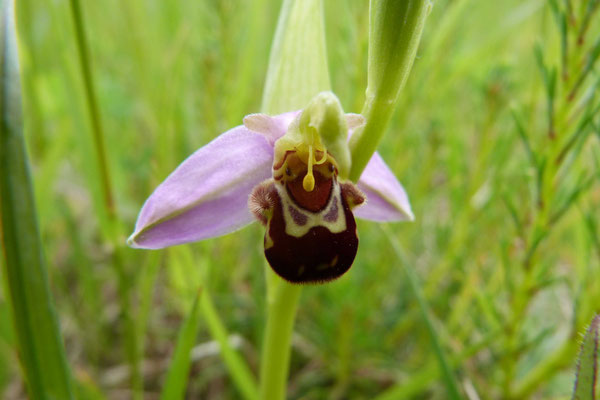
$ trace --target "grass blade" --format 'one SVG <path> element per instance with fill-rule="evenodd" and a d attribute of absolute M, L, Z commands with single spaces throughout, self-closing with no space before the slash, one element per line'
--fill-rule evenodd
<path fill-rule="evenodd" d="M 191 363 L 190 354 L 195 341 L 199 326 L 199 304 L 200 292 L 198 292 L 195 297 L 190 313 L 180 329 L 176 345 L 171 363 L 161 394 L 161 400 L 178 399 L 184 398 L 188 375 Z"/>
<path fill-rule="evenodd" d="M 410 286 L 417 300 L 421 314 L 426 325 L 434 352 L 437 359 L 448 394 L 448 398 L 454 400 L 462 399 L 458 387 L 455 377 L 447 357 L 441 345 L 440 340 L 434 327 L 430 317 L 430 311 L 418 282 L 418 278 L 412 269 L 408 266 L 407 261 L 402 251 L 398 242 L 385 225 L 382 229 L 386 235 L 408 278 Z"/>
<path fill-rule="evenodd" d="M 212 300 L 208 286 L 211 264 L 210 262 L 202 262 L 199 267 L 195 260 L 194 255 L 189 246 L 180 246 L 169 249 L 171 264 L 169 268 L 171 272 L 180 270 L 173 275 L 173 281 L 178 290 L 187 294 L 195 292 L 198 286 L 202 288 L 199 301 L 201 316 L 212 339 L 219 344 L 219 354 L 230 377 L 232 383 L 239 392 L 239 397 L 248 400 L 254 400 L 259 398 L 259 391 L 257 382 L 249 366 L 239 352 L 230 345 L 230 335 L 221 316 Z M 194 268 L 199 268 L 199 276 L 194 276 L 189 273 Z"/>
<path fill-rule="evenodd" d="M 76 35 L 75 36 L 77 44 L 80 66 L 85 88 L 86 101 L 89 111 L 92 127 L 95 149 L 97 153 L 97 160 L 99 164 L 100 177 L 102 184 L 105 205 L 107 214 L 110 220 L 115 218 L 115 209 L 113 192 L 110 180 L 109 165 L 107 159 L 103 128 L 97 99 L 88 46 L 84 28 L 82 12 L 79 0 L 71 0 L 70 3 Z"/>
<path fill-rule="evenodd" d="M 28 161 L 25 148 L 21 110 L 20 84 L 16 48 L 13 1 L 9 0 L 2 3 L 0 30 L 0 116 L 0 210 L 2 233 L 2 243 L 6 260 L 4 273 L 11 303 L 13 320 L 16 333 L 20 357 L 31 398 L 38 399 L 73 399 L 70 374 L 66 361 L 50 290 L 36 213 Z"/>
<path fill-rule="evenodd" d="M 229 335 L 218 314 L 207 290 L 203 290 L 200 301 L 203 315 L 211 335 L 219 344 L 221 356 L 228 369 L 232 379 L 236 387 L 244 399 L 250 400 L 259 399 L 259 391 L 254 378 L 248 366 L 237 352 L 230 347 L 229 342 Z"/>
<path fill-rule="evenodd" d="M 104 215 L 99 215 L 99 221 L 107 232 L 103 232 L 114 248 L 112 262 L 118 281 L 119 298 L 121 310 L 121 322 L 124 327 L 124 347 L 131 370 L 131 384 L 135 399 L 141 399 L 143 390 L 143 378 L 140 364 L 142 355 L 141 340 L 137 335 L 135 316 L 131 314 L 132 293 L 136 290 L 134 277 L 127 271 L 124 261 L 123 246 L 124 242 L 120 235 L 120 223 L 118 219 L 111 180 L 111 177 L 100 108 L 96 89 L 89 46 L 85 28 L 83 11 L 80 0 L 70 0 L 69 4 L 75 32 L 76 44 L 80 70 L 84 85 L 85 101 L 91 124 L 91 129 L 103 196 Z"/>

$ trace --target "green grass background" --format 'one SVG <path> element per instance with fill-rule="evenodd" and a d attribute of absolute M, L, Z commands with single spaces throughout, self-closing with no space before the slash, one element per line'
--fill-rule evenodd
<path fill-rule="evenodd" d="M 440 348 L 466 398 L 497 399 L 513 398 L 568 399 L 571 393 L 579 334 L 600 306 L 600 247 L 598 239 L 600 188 L 597 178 L 550 229 L 528 261 L 536 209 L 536 174 L 520 139 L 511 108 L 520 116 L 533 150 L 543 152 L 548 146 L 545 87 L 534 56 L 534 46 L 540 42 L 547 62 L 557 64 L 560 39 L 547 3 L 542 0 L 437 0 L 429 17 L 415 65 L 379 151 L 406 188 L 417 219 L 412 223 L 382 226 L 362 220 L 359 224 L 360 248 L 353 268 L 337 282 L 303 289 L 294 336 L 289 394 L 291 399 L 447 398 L 433 342 L 404 268 L 414 271 Z M 69 0 L 19 0 L 16 4 L 26 135 L 34 172 L 36 199 L 51 282 L 68 359 L 82 399 L 159 398 L 180 329 L 191 310 L 199 310 L 186 394 L 188 398 L 237 399 L 241 394 L 217 350 L 215 331 L 209 328 L 212 309 L 228 331 L 222 334 L 257 374 L 265 312 L 262 228 L 256 224 L 225 237 L 159 251 L 132 250 L 124 246 L 142 204 L 159 182 L 194 150 L 258 110 L 280 1 L 214 1 L 106 0 L 81 2 L 117 217 L 114 227 L 105 208 Z M 361 112 L 367 82 L 368 2 L 331 0 L 325 2 L 328 55 L 332 86 L 347 112 Z M 6 301 L 0 293 L 0 398 L 25 398 Z M 581 174 L 597 172 L 600 158 L 599 135 L 590 135 L 564 179 L 551 186 L 558 204 L 568 196 Z M 598 37 L 600 24 L 593 20 L 588 37 Z M 200 287 L 205 295 L 200 308 L 193 304 Z"/>

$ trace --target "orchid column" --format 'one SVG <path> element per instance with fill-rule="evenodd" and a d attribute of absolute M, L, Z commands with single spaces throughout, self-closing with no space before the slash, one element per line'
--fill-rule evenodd
<path fill-rule="evenodd" d="M 273 115 L 303 108 L 319 92 L 331 90 L 326 55 L 322 0 L 285 0 L 281 10 L 270 57 L 262 105 L 262 112 Z M 265 262 L 268 316 L 263 345 L 260 373 L 260 389 L 261 399 L 284 399 L 288 374 L 291 345 L 290 341 L 298 302 L 302 286 L 290 284 L 277 276 Z"/>

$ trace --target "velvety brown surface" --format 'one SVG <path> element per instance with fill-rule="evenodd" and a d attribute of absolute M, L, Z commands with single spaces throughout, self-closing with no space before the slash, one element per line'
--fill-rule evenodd
<path fill-rule="evenodd" d="M 275 272 L 284 279 L 293 283 L 315 283 L 333 280 L 344 274 L 352 266 L 358 247 L 358 240 L 355 220 L 346 200 L 342 197 L 342 204 L 347 227 L 345 231 L 338 233 L 331 233 L 327 228 L 320 226 L 311 228 L 307 234 L 299 238 L 286 234 L 281 201 L 278 196 L 265 236 L 265 243 L 268 234 L 274 245 L 265 250 L 265 255 L 269 263 Z"/>

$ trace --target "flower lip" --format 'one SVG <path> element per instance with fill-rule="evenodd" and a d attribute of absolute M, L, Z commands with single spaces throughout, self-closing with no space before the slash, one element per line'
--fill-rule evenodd
<path fill-rule="evenodd" d="M 338 278 L 351 267 L 358 247 L 358 240 L 355 221 L 351 209 L 364 201 L 364 197 L 358 188 L 350 182 L 338 183 L 333 174 L 327 181 L 332 184 L 325 206 L 315 211 L 310 211 L 300 207 L 281 184 L 271 180 L 262 183 L 253 190 L 249 204 L 257 217 L 266 227 L 264 243 L 265 255 L 270 265 L 277 274 L 290 282 L 306 284 L 326 282 Z M 301 177 L 296 179 L 300 193 L 306 193 L 301 186 Z"/>
<path fill-rule="evenodd" d="M 264 243 L 265 255 L 272 269 L 283 278 L 294 283 L 317 283 L 338 278 L 350 268 L 354 260 L 358 246 L 356 225 L 349 199 L 356 206 L 364 202 L 364 196 L 352 182 L 345 182 L 346 186 L 341 186 L 338 177 L 336 158 L 342 156 L 344 170 L 349 170 L 348 129 L 337 97 L 330 93 L 322 93 L 315 97 L 304 111 L 295 118 L 284 135 L 275 142 L 273 179 L 270 186 L 259 185 L 252 193 L 253 202 L 249 208 L 258 211 L 258 219 L 266 225 Z M 327 150 L 331 144 L 331 153 Z"/>
<path fill-rule="evenodd" d="M 301 177 L 286 182 L 286 189 L 292 200 L 300 207 L 312 212 L 317 212 L 322 210 L 328 203 L 331 196 L 333 183 L 333 176 L 326 177 L 318 171 L 315 171 L 316 183 L 314 189 L 310 191 L 306 191 L 303 185 L 304 181 Z"/>

